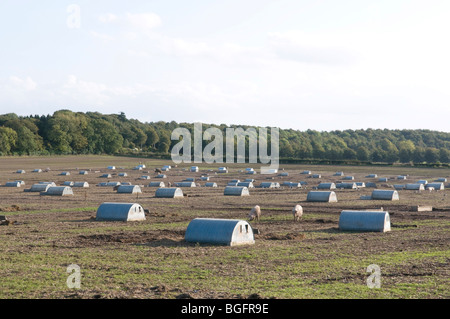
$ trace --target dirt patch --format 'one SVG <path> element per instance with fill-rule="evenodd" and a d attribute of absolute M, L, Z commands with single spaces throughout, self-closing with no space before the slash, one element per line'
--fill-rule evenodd
<path fill-rule="evenodd" d="M 121 232 L 110 234 L 81 235 L 77 236 L 77 243 L 83 247 L 96 246 L 101 246 L 108 243 L 143 244 L 148 244 L 148 245 L 156 243 L 162 244 L 164 242 L 170 243 L 177 242 L 184 240 L 185 231 L 167 230 L 160 230 L 158 231 L 152 231 L 134 232 L 130 233 L 126 232 Z"/>
<path fill-rule="evenodd" d="M 264 239 L 269 240 L 291 240 L 300 241 L 305 239 L 306 237 L 306 235 L 302 233 L 290 233 L 286 234 L 267 234 L 261 237 Z"/>

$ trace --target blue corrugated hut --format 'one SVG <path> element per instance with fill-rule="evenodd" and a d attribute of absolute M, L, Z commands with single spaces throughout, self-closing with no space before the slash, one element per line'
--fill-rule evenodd
<path fill-rule="evenodd" d="M 49 184 L 43 184 L 37 183 L 39 184 L 33 184 L 29 190 L 26 191 L 33 192 L 43 192 L 47 191 L 48 188 L 52 186 Z"/>
<path fill-rule="evenodd" d="M 117 193 L 122 193 L 133 194 L 142 193 L 142 191 L 139 185 L 119 185 L 117 189 Z"/>
<path fill-rule="evenodd" d="M 100 205 L 97 210 L 96 216 L 96 220 L 103 221 L 141 221 L 146 219 L 145 216 L 144 210 L 140 204 L 134 203 L 111 203 L 107 202 Z"/>
<path fill-rule="evenodd" d="M 372 195 L 371 195 L 373 200 L 399 200 L 399 196 L 397 191 L 395 190 L 373 190 Z"/>
<path fill-rule="evenodd" d="M 434 183 L 436 182 L 431 182 L 433 183 L 429 183 L 426 185 L 426 189 L 431 188 L 429 187 L 433 187 L 436 190 L 444 190 L 445 188 L 444 183 L 440 182 Z"/>
<path fill-rule="evenodd" d="M 42 192 L 41 191 L 41 195 L 60 196 L 67 196 L 74 195 L 73 192 L 72 188 L 68 186 L 50 186 L 46 191 Z"/>
<path fill-rule="evenodd" d="M 74 182 L 73 187 L 85 188 L 89 188 L 89 183 L 87 182 Z"/>
<path fill-rule="evenodd" d="M 319 189 L 336 189 L 336 184 L 331 182 L 324 182 L 320 183 L 317 187 Z"/>
<path fill-rule="evenodd" d="M 346 231 L 362 231 L 385 232 L 391 230 L 390 223 L 390 217 L 388 212 L 374 211 L 342 211 L 340 215 L 339 222 L 339 229 Z"/>
<path fill-rule="evenodd" d="M 160 198 L 174 198 L 183 197 L 183 193 L 181 189 L 179 188 L 158 188 L 155 193 L 155 197 Z"/>
<path fill-rule="evenodd" d="M 309 191 L 307 195 L 307 201 L 310 202 L 337 202 L 337 198 L 335 192 L 333 191 L 328 191 L 330 192 L 324 191 Z"/>
<path fill-rule="evenodd" d="M 241 186 L 226 186 L 224 190 L 224 195 L 227 196 L 248 196 L 250 195 L 247 187 Z"/>
<path fill-rule="evenodd" d="M 186 230 L 185 239 L 187 242 L 200 243 L 215 244 L 232 246 L 254 244 L 255 242 L 252 228 L 248 222 L 241 220 L 225 219 L 203 218 L 196 218 L 190 222 Z"/>
<path fill-rule="evenodd" d="M 195 182 L 178 182 L 174 184 L 176 185 L 174 186 L 179 187 L 196 187 L 196 186 Z"/>
<path fill-rule="evenodd" d="M 4 186 L 7 187 L 14 187 L 16 188 L 21 187 L 21 183 L 19 181 L 15 181 L 13 182 L 6 182 Z"/>
<path fill-rule="evenodd" d="M 165 187 L 165 183 L 163 182 L 150 182 L 148 186 L 149 187 Z"/>
<path fill-rule="evenodd" d="M 243 186 L 249 188 L 254 188 L 254 186 L 252 182 L 240 182 L 235 186 Z"/>
<path fill-rule="evenodd" d="M 206 184 L 205 182 L 205 187 L 217 187 L 217 183 L 213 182 L 207 182 Z"/>

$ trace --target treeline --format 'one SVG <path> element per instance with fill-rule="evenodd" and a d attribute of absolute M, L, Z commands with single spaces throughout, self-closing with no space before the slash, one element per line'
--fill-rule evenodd
<path fill-rule="evenodd" d="M 62 154 L 125 154 L 138 153 L 145 156 L 168 156 L 172 146 L 179 142 L 170 140 L 172 131 L 179 127 L 186 127 L 193 133 L 193 123 L 159 122 L 144 123 L 134 119 L 127 119 L 124 113 L 107 115 L 96 112 L 85 113 L 60 110 L 51 115 L 18 116 L 13 113 L 0 115 L 0 155 L 39 155 Z M 279 129 L 280 137 L 280 158 L 284 159 L 377 162 L 396 163 L 450 163 L 450 133 L 427 130 L 402 130 L 374 129 L 321 132 L 313 130 L 301 131 L 290 129 Z M 218 125 L 203 124 L 203 130 L 212 127 L 219 128 L 225 134 L 226 124 Z M 230 126 L 235 128 L 240 127 L 246 130 L 251 126 Z M 203 146 L 207 145 L 210 141 L 204 141 Z"/>

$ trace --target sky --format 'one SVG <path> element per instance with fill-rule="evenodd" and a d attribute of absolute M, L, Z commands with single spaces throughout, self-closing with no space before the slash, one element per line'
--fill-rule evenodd
<path fill-rule="evenodd" d="M 125 1 L 1 0 L 0 8 L 0 114 L 13 112 L 19 115 L 47 115 L 63 108 L 76 112 L 125 113 L 127 117 L 146 122 L 168 121 L 279 127 L 285 129 L 329 131 L 351 129 L 426 129 L 450 132 L 450 0 L 377 0 L 131 0 Z"/>

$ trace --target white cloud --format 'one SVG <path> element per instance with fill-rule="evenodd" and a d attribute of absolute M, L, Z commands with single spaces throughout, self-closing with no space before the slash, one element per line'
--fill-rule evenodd
<path fill-rule="evenodd" d="M 142 29 L 152 29 L 161 25 L 162 23 L 161 19 L 157 14 L 153 13 L 142 13 L 138 14 L 126 13 L 125 16 L 126 21 L 131 25 L 137 28 Z"/>
<path fill-rule="evenodd" d="M 342 65 L 351 64 L 356 61 L 356 53 L 351 50 L 347 45 L 346 40 L 341 37 L 335 35 L 333 36 L 329 34 L 326 36 L 319 34 L 310 34 L 298 31 L 291 31 L 282 33 L 278 32 L 272 32 L 268 34 L 268 40 L 270 49 L 280 58 L 305 63 L 313 63 L 331 65 Z"/>
<path fill-rule="evenodd" d="M 21 89 L 25 89 L 27 91 L 32 91 L 36 89 L 37 87 L 37 83 L 33 81 L 33 79 L 32 78 L 28 76 L 24 79 L 21 78 L 16 76 L 11 76 L 9 79 L 11 84 L 17 88 Z"/>
<path fill-rule="evenodd" d="M 112 13 L 101 14 L 98 19 L 101 23 L 108 24 L 119 24 L 123 25 L 144 31 L 153 29 L 161 25 L 162 21 L 160 17 L 156 14 L 151 12 L 145 13 L 138 13 L 136 14 L 127 12 L 127 13 L 121 15 L 117 15 Z"/>
<path fill-rule="evenodd" d="M 106 13 L 99 16 L 99 21 L 103 23 L 109 23 L 116 22 L 118 19 L 117 15 L 110 13 Z"/>
<path fill-rule="evenodd" d="M 105 42 L 109 42 L 114 40 L 115 38 L 112 36 L 107 34 L 101 33 L 94 31 L 90 31 L 90 35 L 95 38 Z"/>

